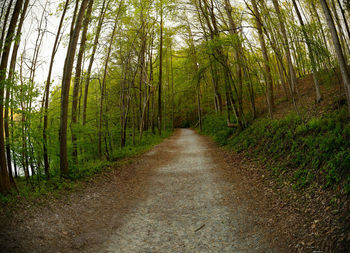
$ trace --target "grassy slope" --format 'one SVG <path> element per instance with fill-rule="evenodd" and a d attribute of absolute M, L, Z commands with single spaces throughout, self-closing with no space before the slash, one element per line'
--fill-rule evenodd
<path fill-rule="evenodd" d="M 250 123 L 249 127 L 241 131 L 227 127 L 225 116 L 207 115 L 204 120 L 203 133 L 212 137 L 217 143 L 234 152 L 240 153 L 250 162 L 254 163 L 255 171 L 261 183 L 274 192 L 283 203 L 282 208 L 287 207 L 290 217 L 296 217 L 295 223 L 290 224 L 291 230 L 301 236 L 295 243 L 305 246 L 305 252 L 311 252 L 303 242 L 305 240 L 310 242 L 313 246 L 327 249 L 331 252 L 348 252 L 350 243 L 350 121 L 344 101 L 339 80 L 333 76 L 324 74 L 321 88 L 324 99 L 320 104 L 314 104 L 314 89 L 311 75 L 299 80 L 299 96 L 298 104 L 302 118 L 296 115 L 291 102 L 283 99 L 284 95 L 283 91 L 280 87 L 276 91 L 277 102 L 273 120 L 266 118 L 266 104 L 264 97 L 257 97 L 258 108 L 265 108 L 264 110 L 258 112 L 258 118 Z"/>
<path fill-rule="evenodd" d="M 267 119 L 262 110 L 258 119 L 253 122 L 243 131 L 227 128 L 225 118 L 221 116 L 210 115 L 205 118 L 203 133 L 212 136 L 218 143 L 238 152 L 248 151 L 249 156 L 267 165 L 274 174 L 289 180 L 295 189 L 301 189 L 315 184 L 327 188 L 331 188 L 338 193 L 347 195 L 350 191 L 350 120 L 345 107 L 341 105 L 342 99 L 339 95 L 341 86 L 332 84 L 338 81 L 328 75 L 323 77 L 322 91 L 324 98 L 321 104 L 317 105 L 313 102 L 314 92 L 311 75 L 299 80 L 299 90 L 300 98 L 298 103 L 303 118 L 297 116 L 290 101 L 282 100 L 278 101 L 274 115 L 275 120 Z M 259 108 L 264 108 L 264 100 L 261 96 L 258 100 Z M 283 97 L 283 91 L 279 88 L 275 97 Z"/>

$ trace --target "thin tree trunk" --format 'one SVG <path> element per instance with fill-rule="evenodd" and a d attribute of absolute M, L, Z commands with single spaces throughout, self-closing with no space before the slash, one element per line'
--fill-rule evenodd
<path fill-rule="evenodd" d="M 77 137 L 74 128 L 77 123 L 77 113 L 78 103 L 79 89 L 81 80 L 82 66 L 82 62 L 87 38 L 87 34 L 93 5 L 93 0 L 89 0 L 89 2 L 85 16 L 84 21 L 82 34 L 80 42 L 80 46 L 77 58 L 76 66 L 76 70 L 73 89 L 72 109 L 71 122 L 71 134 L 73 150 L 72 151 L 72 156 L 75 164 L 77 165 L 78 163 Z"/>
<path fill-rule="evenodd" d="M 229 1 L 230 0 L 225 0 L 225 8 L 227 16 L 228 17 L 230 30 L 229 31 L 231 35 L 236 36 L 236 39 L 234 47 L 234 56 L 236 63 L 235 62 L 236 70 L 236 75 L 238 79 L 238 92 L 237 97 L 239 101 L 239 108 L 241 116 L 243 113 L 243 82 L 241 54 L 242 50 L 242 46 L 237 31 L 237 27 L 233 19 L 232 14 L 232 7 Z"/>
<path fill-rule="evenodd" d="M 334 15 L 336 26 L 337 24 L 338 32 L 338 36 L 340 40 L 342 47 L 343 45 L 343 50 L 345 58 L 346 58 L 346 49 L 350 54 L 350 50 L 349 45 L 345 37 L 343 30 L 343 28 L 340 22 L 337 10 L 335 5 L 335 1 L 333 0 L 331 0 L 331 3 Z"/>
<path fill-rule="evenodd" d="M 73 66 L 76 49 L 83 18 L 88 2 L 88 0 L 82 0 L 81 6 L 79 12 L 75 25 L 74 31 L 71 36 L 67 52 L 63 73 L 61 93 L 61 102 L 60 125 L 59 139 L 60 145 L 60 165 L 61 175 L 66 178 L 68 177 L 69 173 L 68 163 L 67 144 L 67 128 L 68 112 L 69 92 Z"/>
<path fill-rule="evenodd" d="M 49 100 L 50 90 L 51 78 L 54 61 L 55 56 L 58 48 L 59 43 L 59 39 L 61 32 L 62 27 L 66 12 L 68 8 L 69 2 L 69 0 L 66 0 L 61 16 L 61 17 L 56 35 L 55 40 L 52 51 L 48 74 L 46 82 L 45 90 L 44 109 L 43 135 L 43 148 L 44 168 L 45 174 L 48 180 L 50 178 L 49 169 L 50 165 L 49 164 L 49 159 L 47 147 L 47 138 L 48 118 L 48 114 Z"/>
<path fill-rule="evenodd" d="M 108 8 L 110 0 L 108 0 L 107 5 L 105 0 L 103 3 L 100 14 L 97 29 L 95 35 L 92 52 L 89 63 L 85 83 L 84 95 L 83 102 L 83 125 L 87 124 L 86 123 L 86 118 L 88 94 L 89 87 L 91 76 L 92 67 L 94 62 L 95 55 L 96 53 L 100 35 L 106 11 Z"/>
<path fill-rule="evenodd" d="M 37 67 L 38 59 L 43 40 L 44 35 L 47 27 L 47 19 L 45 19 L 46 7 L 47 9 L 48 2 L 46 2 L 43 9 L 38 28 L 38 33 L 35 44 L 34 48 L 34 52 L 31 60 L 30 73 L 29 78 L 30 90 L 34 90 L 34 83 Z M 32 106 L 33 100 L 33 96 L 29 97 L 28 115 L 26 118 L 27 124 L 26 124 L 28 144 L 30 154 L 29 157 L 30 165 L 32 176 L 38 173 L 36 173 L 34 168 L 35 156 L 32 142 L 31 121 L 31 113 L 33 108 Z M 37 162 L 38 168 L 37 166 L 37 171 L 39 171 L 39 165 Z M 45 26 L 43 29 L 43 24 L 45 21 Z"/>
<path fill-rule="evenodd" d="M 21 127 L 22 147 L 22 165 L 27 184 L 31 184 L 29 173 L 28 162 L 27 149 L 26 132 L 25 127 L 26 129 L 25 122 L 26 122 L 25 115 L 25 104 L 23 100 L 24 95 L 24 91 L 23 86 L 24 88 L 23 71 L 23 61 L 25 50 L 24 50 L 21 55 L 20 66 L 20 84 L 21 82 L 20 90 L 21 98 L 20 102 L 21 110 Z"/>
<path fill-rule="evenodd" d="M 326 19 L 332 38 L 336 53 L 343 80 L 344 85 L 347 99 L 348 110 L 350 115 L 350 75 L 342 49 L 336 29 L 334 22 L 332 18 L 330 10 L 326 0 L 320 0 Z"/>
<path fill-rule="evenodd" d="M 7 23 L 11 10 L 12 6 L 13 0 L 10 0 L 10 2 L 8 6 L 7 5 L 7 10 L 4 18 L 4 22 L 3 24 L 2 31 L 0 39 L 0 57 L 1 57 L 4 51 L 3 47 L 4 41 L 4 37 L 6 33 Z"/>
<path fill-rule="evenodd" d="M 117 28 L 119 16 L 122 8 L 123 1 L 120 1 L 120 3 L 118 13 L 115 19 L 113 28 L 109 43 L 109 45 L 105 62 L 104 66 L 104 70 L 102 82 L 101 87 L 100 110 L 99 117 L 98 138 L 98 151 L 99 157 L 101 160 L 102 156 L 102 133 L 103 113 L 103 106 L 105 94 L 106 86 L 106 81 L 108 68 L 110 57 L 112 50 L 113 43 Z"/>
<path fill-rule="evenodd" d="M 163 20 L 163 6 L 161 6 L 161 10 L 160 31 L 160 37 L 159 56 L 159 75 L 158 94 L 158 131 L 159 135 L 161 135 L 162 129 L 162 85 L 163 69 L 162 71 L 163 65 Z M 162 4 L 162 0 L 161 0 L 161 4 Z"/>
<path fill-rule="evenodd" d="M 313 1 L 311 1 L 311 8 L 317 20 L 318 25 L 319 25 L 322 38 L 324 44 L 328 52 L 331 50 L 329 49 L 326 37 L 321 20 L 317 9 Z M 331 59 L 330 57 L 326 56 L 327 64 L 327 68 L 331 67 L 332 66 Z"/>
<path fill-rule="evenodd" d="M 17 188 L 14 179 L 13 180 L 12 168 L 11 149 L 10 144 L 9 121 L 9 105 L 10 101 L 11 85 L 15 85 L 14 82 L 14 76 L 15 66 L 20 40 L 22 27 L 26 13 L 29 2 L 29 0 L 26 0 L 24 4 L 16 34 L 16 39 L 12 52 L 9 71 L 9 78 L 8 78 L 11 84 L 7 85 L 6 89 L 5 108 L 4 119 L 4 123 L 6 142 L 6 148 L 7 162 L 10 179 L 12 184 Z"/>
<path fill-rule="evenodd" d="M 14 126 L 14 117 L 13 108 L 11 105 L 11 135 L 13 139 L 14 135 L 14 130 L 13 132 Z M 19 177 L 18 176 L 18 172 L 16 159 L 16 155 L 14 151 L 13 152 L 13 156 L 12 154 L 14 167 L 15 178 Z M 13 100 L 13 92 L 11 95 L 11 100 Z"/>
<path fill-rule="evenodd" d="M 4 109 L 4 85 L 0 85 L 0 134 L 0 178 L 0 193 L 6 194 L 11 188 L 7 165 L 5 150 L 5 142 L 3 132 L 4 134 L 4 114 L 2 113 Z M 22 8 L 23 0 L 17 0 L 15 6 L 11 19 L 2 51 L 3 51 L 0 64 L 0 83 L 3 84 L 6 79 L 6 74 L 11 45 L 13 40 L 15 30 L 18 18 Z"/>
<path fill-rule="evenodd" d="M 278 0 L 273 0 L 274 7 L 276 11 L 279 21 L 281 33 L 282 33 L 284 50 L 286 54 L 286 56 L 289 72 L 289 76 L 293 94 L 293 96 L 296 91 L 297 87 L 297 80 L 294 68 L 292 61 L 289 44 L 288 38 L 287 31 L 284 24 L 285 23 L 281 12 Z"/>
<path fill-rule="evenodd" d="M 314 53 L 309 36 L 307 33 L 304 22 L 296 2 L 295 0 L 292 0 L 294 7 L 298 17 L 299 21 L 300 22 L 303 34 L 306 41 L 307 49 L 308 47 L 309 56 L 311 63 L 312 71 L 316 95 L 316 103 L 319 103 L 322 99 L 322 98 L 319 86 L 318 70 L 317 69 L 315 57 Z"/>
<path fill-rule="evenodd" d="M 174 87 L 174 75 L 173 66 L 172 51 L 172 47 L 170 47 L 170 60 L 171 74 L 172 78 L 171 81 L 172 97 L 172 129 L 174 132 L 175 126 L 175 116 L 174 118 L 175 113 L 174 110 L 175 112 L 175 107 L 174 94 L 175 96 Z"/>
<path fill-rule="evenodd" d="M 348 35 L 348 39 L 350 39 L 350 31 L 346 16 L 345 17 L 345 13 L 344 8 L 343 8 L 341 3 L 340 0 L 337 0 L 339 7 L 341 11 L 342 15 L 346 30 Z"/>
<path fill-rule="evenodd" d="M 257 29 L 258 31 L 260 44 L 264 60 L 264 64 L 266 80 L 266 84 L 268 103 L 268 108 L 270 117 L 272 118 L 273 116 L 274 99 L 273 98 L 273 84 L 271 72 L 269 59 L 265 41 L 263 32 L 262 27 L 262 22 L 259 10 L 257 5 L 256 0 L 252 0 L 251 2 L 253 6 L 254 13 L 256 20 Z"/>

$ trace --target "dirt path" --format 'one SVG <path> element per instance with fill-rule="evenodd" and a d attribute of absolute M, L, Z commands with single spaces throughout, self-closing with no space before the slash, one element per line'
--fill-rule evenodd
<path fill-rule="evenodd" d="M 133 164 L 112 173 L 106 173 L 88 187 L 61 200 L 41 207 L 33 207 L 7 220 L 0 229 L 0 252 L 134 252 L 267 252 L 282 252 L 283 241 L 271 237 L 270 233 L 260 224 L 259 210 L 252 210 L 249 200 L 240 199 L 241 194 L 231 179 L 227 180 L 223 168 L 228 166 L 218 153 L 218 148 L 206 138 L 200 136 L 191 130 L 182 129 L 152 150 L 136 160 Z"/>

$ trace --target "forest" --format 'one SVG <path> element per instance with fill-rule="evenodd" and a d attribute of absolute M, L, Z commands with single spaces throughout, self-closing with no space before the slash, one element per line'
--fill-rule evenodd
<path fill-rule="evenodd" d="M 350 239 L 349 193 L 350 189 L 350 0 L 51 0 L 0 0 L 0 127 L 0 181 L 0 207 L 20 200 L 41 197 L 51 193 L 64 194 L 85 179 L 94 177 L 130 157 L 140 156 L 158 144 L 180 134 L 177 129 L 191 128 L 200 134 L 208 136 L 227 151 L 245 158 L 257 163 L 260 170 L 243 172 L 254 178 L 255 172 L 287 191 L 285 199 L 295 197 L 291 202 L 300 203 L 305 196 L 308 210 L 337 214 L 337 221 L 329 216 L 320 234 L 304 232 L 326 242 L 329 252 L 348 252 Z M 324 221 L 313 217 L 311 231 Z M 200 225 L 194 232 L 202 232 L 210 226 Z M 341 223 L 333 228 L 328 227 L 333 221 Z"/>
<path fill-rule="evenodd" d="M 176 128 L 192 127 L 212 136 L 224 146 L 229 142 L 236 151 L 245 150 L 259 142 L 271 142 L 275 145 L 261 148 L 272 156 L 278 153 L 278 159 L 301 148 L 306 151 L 296 155 L 289 167 L 302 168 L 296 172 L 297 186 L 304 186 L 314 177 L 321 178 L 326 186 L 342 185 L 342 192 L 350 193 L 349 150 L 350 77 L 348 64 L 350 57 L 350 31 L 349 26 L 350 2 L 345 0 L 175 0 L 77 0 L 73 1 L 3 0 L 1 4 L 0 25 L 0 111 L 0 179 L 0 188 L 3 199 L 9 192 L 20 193 L 22 188 L 38 191 L 51 181 L 72 180 L 94 174 L 112 162 L 129 155 L 135 154 L 160 141 Z M 281 121 L 281 105 L 291 109 L 288 118 Z M 324 107 L 323 100 L 338 105 L 330 111 Z M 307 79 L 311 89 L 306 95 L 302 88 Z M 326 133 L 326 138 L 320 140 L 318 133 Z M 309 101 L 312 113 L 306 105 L 305 98 Z"/>

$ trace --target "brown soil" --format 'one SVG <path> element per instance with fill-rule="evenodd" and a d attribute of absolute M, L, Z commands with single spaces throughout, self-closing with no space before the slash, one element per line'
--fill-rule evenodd
<path fill-rule="evenodd" d="M 330 70 L 321 72 L 319 75 L 319 82 L 322 98 L 321 102 L 317 104 L 315 101 L 315 90 L 312 73 L 297 79 L 298 81 L 296 100 L 297 107 L 305 120 L 306 120 L 312 117 L 318 117 L 323 114 L 333 111 L 344 105 L 346 99 L 344 89 L 339 71 L 336 69 L 330 69 Z M 287 114 L 296 111 L 289 93 L 287 98 L 284 90 L 280 84 L 274 87 L 275 106 L 273 116 L 274 119 L 279 119 L 287 115 Z M 267 115 L 267 107 L 266 96 L 261 95 L 256 98 L 256 108 L 261 108 L 258 112 L 258 116 Z"/>

